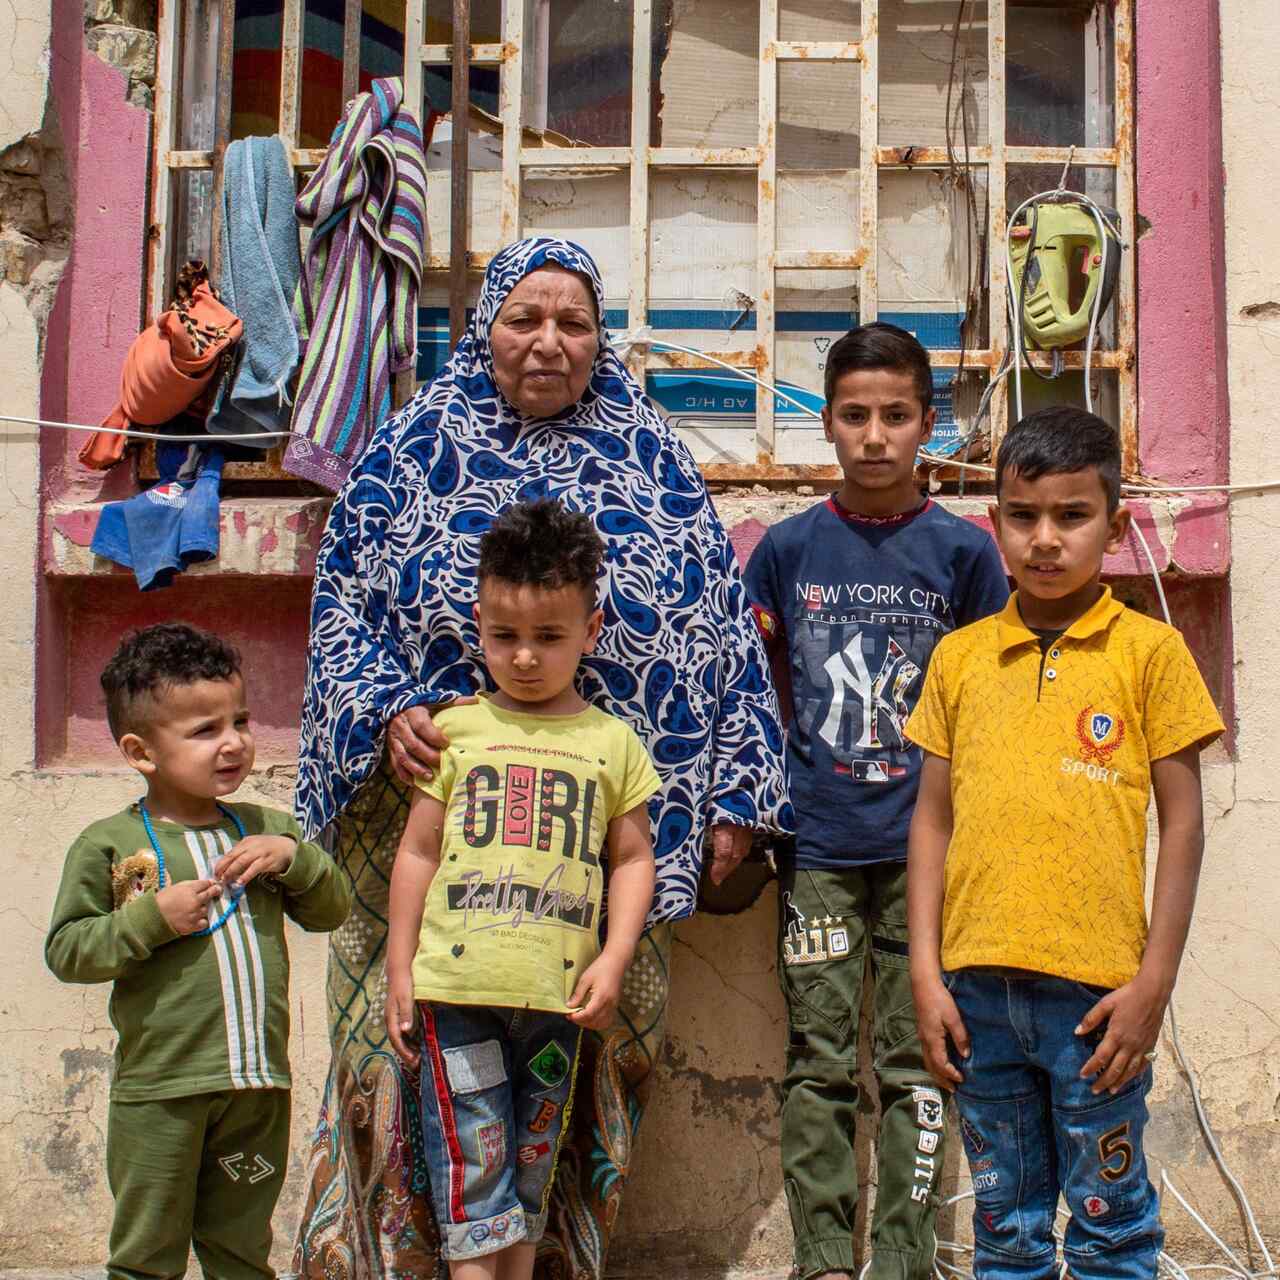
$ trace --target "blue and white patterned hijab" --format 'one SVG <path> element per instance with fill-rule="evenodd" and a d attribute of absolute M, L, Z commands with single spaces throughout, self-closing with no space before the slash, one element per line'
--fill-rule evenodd
<path fill-rule="evenodd" d="M 317 561 L 296 806 L 303 829 L 312 837 L 332 821 L 379 762 L 386 723 L 404 709 L 492 686 L 483 667 L 473 617 L 479 539 L 503 508 L 546 495 L 591 516 L 607 546 L 600 598 L 606 621 L 595 653 L 584 658 L 578 683 L 584 699 L 631 724 L 646 745 L 665 785 L 651 804 L 659 879 L 652 921 L 681 918 L 694 910 L 706 824 L 725 822 L 777 831 L 791 830 L 779 715 L 759 635 L 740 582 L 732 549 L 692 458 L 607 343 L 604 333 L 587 389 L 577 403 L 551 419 L 527 418 L 506 401 L 495 385 L 489 335 L 500 307 L 519 279 L 545 264 L 558 264 L 589 280 L 602 317 L 605 297 L 597 268 L 585 250 L 564 240 L 539 238 L 517 241 L 489 265 L 473 322 L 441 374 L 377 432 L 334 503 Z"/>

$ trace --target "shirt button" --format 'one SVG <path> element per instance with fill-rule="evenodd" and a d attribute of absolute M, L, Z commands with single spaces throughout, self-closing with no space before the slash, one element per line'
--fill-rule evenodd
<path fill-rule="evenodd" d="M 1051 659 L 1057 660 L 1061 656 L 1061 652 L 1059 648 L 1055 648 L 1051 650 L 1049 655 Z"/>
<path fill-rule="evenodd" d="M 1051 681 L 1056 678 L 1056 670 L 1052 668 L 1048 668 L 1045 672 L 1045 678 Z"/>

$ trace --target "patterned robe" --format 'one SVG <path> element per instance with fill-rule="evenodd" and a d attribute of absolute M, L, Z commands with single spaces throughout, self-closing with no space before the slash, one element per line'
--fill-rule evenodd
<path fill-rule="evenodd" d="M 391 1053 L 383 1024 L 386 883 L 403 814 L 403 791 L 380 766 L 387 722 L 408 707 L 438 703 L 488 686 L 472 616 L 479 539 L 499 512 L 514 502 L 550 495 L 593 518 L 607 548 L 599 594 L 606 621 L 596 651 L 583 659 L 578 682 L 583 698 L 631 724 L 647 747 L 664 785 L 654 839 L 658 884 L 642 957 L 646 974 L 630 976 L 617 1026 L 586 1044 L 575 1115 L 574 1158 L 562 1162 L 548 1235 L 539 1256 L 558 1256 L 563 1275 L 599 1276 L 662 1032 L 671 923 L 695 910 L 705 830 L 718 822 L 780 832 L 791 830 L 780 721 L 764 653 L 729 543 L 693 459 L 608 345 L 604 332 L 587 389 L 577 403 L 551 419 L 525 418 L 497 390 L 488 336 L 503 301 L 524 275 L 551 262 L 583 275 L 604 315 L 603 287 L 593 260 L 578 245 L 546 238 L 518 241 L 491 262 L 471 326 L 441 374 L 379 430 L 335 501 L 317 564 L 297 797 L 298 818 L 309 837 L 333 825 L 338 852 L 356 882 L 356 909 L 332 943 L 329 990 L 334 1060 L 313 1153 L 307 1204 L 298 1236 L 295 1275 L 417 1274 L 435 1256 L 430 1215 L 415 1192 L 422 1184 L 413 1082 Z"/>

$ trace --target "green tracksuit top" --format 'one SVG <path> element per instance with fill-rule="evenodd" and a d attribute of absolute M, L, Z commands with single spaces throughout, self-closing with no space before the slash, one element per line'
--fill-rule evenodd
<path fill-rule="evenodd" d="M 231 805 L 248 834 L 288 835 L 299 842 L 289 871 L 274 879 L 255 878 L 224 925 L 208 936 L 179 936 L 169 927 L 156 903 L 156 861 L 136 804 L 121 813 L 90 825 L 77 839 L 67 856 L 45 947 L 46 963 L 59 980 L 78 983 L 114 982 L 109 1013 L 118 1038 L 110 1097 L 119 1102 L 156 1100 L 231 1089 L 289 1088 L 289 960 L 283 922 L 286 914 L 307 931 L 329 931 L 342 923 L 351 909 L 349 878 L 320 846 L 301 841 L 297 823 L 285 813 L 251 804 Z M 197 829 L 152 819 L 164 857 L 167 884 L 210 877 L 213 865 L 240 838 L 231 821 Z M 211 921 L 230 903 L 227 895 L 211 904 Z"/>

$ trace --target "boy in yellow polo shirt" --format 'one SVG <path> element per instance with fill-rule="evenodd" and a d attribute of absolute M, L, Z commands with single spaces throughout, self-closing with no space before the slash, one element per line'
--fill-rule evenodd
<path fill-rule="evenodd" d="M 1058 1274 L 1052 1230 L 1060 1191 L 1071 1211 L 1063 1252 L 1074 1280 L 1154 1280 L 1163 1235 L 1141 1145 L 1152 1060 L 1189 926 L 1203 848 L 1199 753 L 1224 727 L 1179 632 L 1124 607 L 1099 580 L 1104 554 L 1121 546 L 1130 518 L 1120 503 L 1120 453 L 1115 433 L 1103 420 L 1076 408 L 1055 407 L 1029 415 L 1008 434 L 999 452 L 992 522 L 1017 590 L 1002 613 L 946 636 L 936 650 L 906 735 L 927 752 L 909 841 L 908 892 L 911 979 L 925 1063 L 938 1083 L 955 1092 L 975 1194 L 976 1280 L 1048 1280 Z M 1154 791 L 1159 819 L 1159 849 L 1150 926 L 1144 912 L 1146 809 Z"/>

